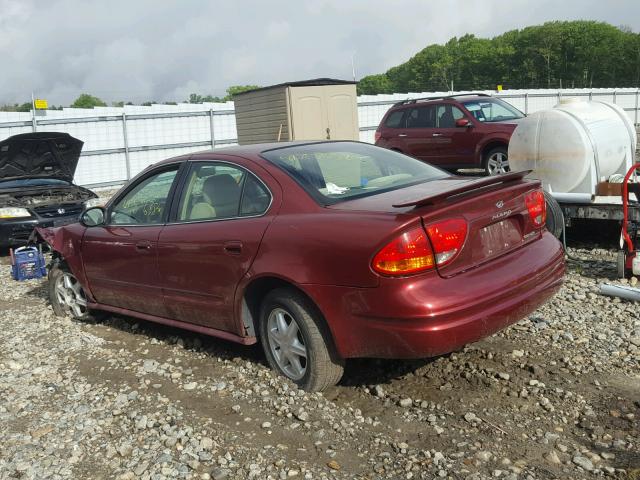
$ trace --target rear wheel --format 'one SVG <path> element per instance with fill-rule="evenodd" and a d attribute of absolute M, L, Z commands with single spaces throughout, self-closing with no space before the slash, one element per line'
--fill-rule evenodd
<path fill-rule="evenodd" d="M 490 176 L 505 173 L 510 171 L 508 159 L 507 148 L 502 146 L 496 147 L 486 152 L 483 161 L 483 166 L 486 175 Z"/>
<path fill-rule="evenodd" d="M 272 290 L 265 298 L 262 304 L 260 319 L 260 332 L 261 342 L 267 359 L 271 367 L 307 391 L 320 391 L 336 384 L 343 375 L 343 363 L 332 350 L 331 342 L 321 320 L 320 315 L 305 297 L 294 289 L 285 289 Z"/>
<path fill-rule="evenodd" d="M 552 195 L 545 191 L 544 195 L 547 208 L 546 223 L 547 228 L 557 239 L 561 238 L 563 230 L 564 220 L 563 212 L 559 204 Z"/>
<path fill-rule="evenodd" d="M 88 303 L 87 298 L 82 287 L 74 275 L 65 266 L 57 265 L 52 268 L 49 274 L 49 294 L 50 300 L 54 313 L 58 316 L 70 316 L 77 319 L 84 320 L 92 318 L 91 312 L 88 307 Z"/>

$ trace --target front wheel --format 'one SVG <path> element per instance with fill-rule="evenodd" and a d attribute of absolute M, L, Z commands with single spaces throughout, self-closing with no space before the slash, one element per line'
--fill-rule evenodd
<path fill-rule="evenodd" d="M 74 275 L 65 267 L 59 265 L 55 265 L 51 270 L 49 274 L 49 297 L 54 312 L 56 316 L 65 316 L 69 315 L 75 319 L 84 320 L 92 318 L 91 312 L 88 308 L 88 303 L 87 298 L 82 287 Z"/>
<path fill-rule="evenodd" d="M 487 152 L 484 157 L 483 164 L 486 175 L 491 176 L 506 173 L 510 171 L 507 149 L 506 147 L 495 147 Z"/>
<path fill-rule="evenodd" d="M 343 375 L 343 363 L 332 350 L 329 335 L 324 328 L 319 313 L 303 295 L 292 289 L 277 289 L 268 293 L 261 305 L 260 324 L 261 343 L 268 362 L 272 368 L 295 383 L 301 388 L 308 391 L 321 391 L 336 384 Z"/>

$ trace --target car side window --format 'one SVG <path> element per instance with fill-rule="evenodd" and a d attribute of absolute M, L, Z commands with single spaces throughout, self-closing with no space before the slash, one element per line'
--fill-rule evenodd
<path fill-rule="evenodd" d="M 269 192 L 264 186 L 254 175 L 239 167 L 224 163 L 210 162 L 198 162 L 193 165 L 187 177 L 187 181 L 178 208 L 178 221 L 198 221 L 224 219 L 264 213 L 270 204 L 271 198 Z"/>
<path fill-rule="evenodd" d="M 404 110 L 400 110 L 391 113 L 386 120 L 385 126 L 389 128 L 403 128 L 404 124 L 403 119 L 405 111 Z"/>
<path fill-rule="evenodd" d="M 178 166 L 171 168 L 150 176 L 141 181 L 113 205 L 110 210 L 110 224 L 121 225 L 150 225 L 162 223 L 168 202 L 170 190 L 178 171 Z"/>
<path fill-rule="evenodd" d="M 409 110 L 406 120 L 406 124 L 407 128 L 433 128 L 436 126 L 434 117 L 435 111 L 435 106 L 421 106 Z"/>
<path fill-rule="evenodd" d="M 436 114 L 437 120 L 437 128 L 455 128 L 455 124 L 456 120 L 461 119 L 465 117 L 464 113 L 457 107 L 453 105 L 448 104 L 438 105 Z"/>

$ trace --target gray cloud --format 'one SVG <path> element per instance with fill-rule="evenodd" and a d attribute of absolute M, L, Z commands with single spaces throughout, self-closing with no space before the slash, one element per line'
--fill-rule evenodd
<path fill-rule="evenodd" d="M 640 30 L 640 11 L 635 0 L 604 2 L 593 0 L 564 1 L 484 0 L 421 1 L 417 0 L 354 0 L 268 1 L 252 0 L 229 2 L 198 0 L 183 1 L 125 0 L 96 1 L 88 0 L 0 0 L 0 103 L 27 101 L 32 91 L 54 104 L 67 104 L 84 91 L 109 101 L 184 100 L 191 92 L 222 95 L 230 84 L 266 84 L 315 77 L 351 78 L 351 56 L 355 58 L 358 77 L 383 71 L 406 60 L 426 45 L 469 33 L 481 36 L 492 36 L 507 30 L 551 20 L 580 19 L 600 20 Z"/>

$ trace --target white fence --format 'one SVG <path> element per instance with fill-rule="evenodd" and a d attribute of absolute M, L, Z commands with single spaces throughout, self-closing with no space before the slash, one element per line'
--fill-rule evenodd
<path fill-rule="evenodd" d="M 76 183 L 87 186 L 120 185 L 149 165 L 165 158 L 187 153 L 236 144 L 236 129 L 233 102 L 217 103 L 166 105 L 111 107 L 97 107 L 93 109 L 77 109 L 69 108 L 59 111 L 47 111 L 33 117 L 31 113 L 0 112 L 0 140 L 16 134 L 37 131 L 53 131 L 66 132 L 86 143 L 75 176 Z M 498 93 L 488 92 L 507 101 L 526 114 L 554 106 L 564 96 L 580 96 L 616 103 L 624 109 L 634 123 L 638 125 L 640 92 L 636 89 L 573 89 L 569 90 L 511 90 Z M 426 92 L 372 96 L 366 95 L 358 97 L 358 109 L 361 141 L 373 142 L 374 132 L 382 117 L 391 105 L 405 99 L 452 94 L 452 92 Z"/>

